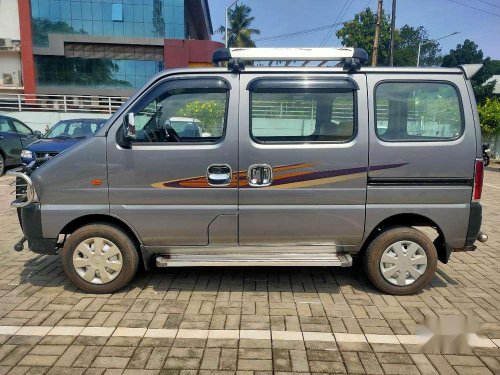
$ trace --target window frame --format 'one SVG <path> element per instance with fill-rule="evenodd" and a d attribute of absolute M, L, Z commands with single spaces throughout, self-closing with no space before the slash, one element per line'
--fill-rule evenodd
<path fill-rule="evenodd" d="M 358 97 L 359 85 L 353 80 L 346 77 L 335 77 L 330 78 L 309 76 L 301 77 L 260 77 L 252 79 L 247 86 L 249 93 L 249 136 L 252 141 L 258 144 L 265 145 L 292 145 L 315 144 L 344 144 L 349 143 L 356 139 L 358 134 Z M 253 111 L 253 95 L 255 92 L 260 93 L 279 93 L 277 94 L 296 93 L 335 93 L 335 89 L 338 92 L 348 92 L 352 93 L 353 101 L 353 133 L 350 139 L 333 141 L 309 141 L 303 140 L 291 141 L 263 141 L 256 138 L 252 133 Z M 254 91 L 252 86 L 260 81 L 266 82 L 275 81 L 285 81 L 286 83 L 283 88 L 276 87 L 268 88 L 267 91 Z M 334 88 L 335 81 L 346 83 L 352 86 L 351 88 L 343 87 Z M 327 87 L 330 83 L 331 88 Z"/>
<path fill-rule="evenodd" d="M 31 136 L 29 135 L 33 136 L 34 134 L 33 130 L 27 126 L 27 125 L 16 119 L 12 119 L 11 121 L 14 128 L 17 134 L 22 135 Z M 26 129 L 30 132 L 26 134 L 19 132 L 19 130 L 17 128 L 16 123 L 19 124 L 20 127 Z"/>
<path fill-rule="evenodd" d="M 420 79 L 385 79 L 377 82 L 374 87 L 373 92 L 374 127 L 374 131 L 377 138 L 379 141 L 387 143 L 418 143 L 441 142 L 451 142 L 456 141 L 463 137 L 465 133 L 465 115 L 462 97 L 459 87 L 454 82 L 443 79 L 436 80 L 428 79 L 418 80 Z M 445 84 L 452 87 L 457 95 L 459 106 L 461 122 L 460 134 L 453 138 L 429 139 L 403 139 L 389 140 L 381 138 L 381 136 L 378 132 L 377 121 L 377 88 L 384 83 L 436 83 Z"/>
<path fill-rule="evenodd" d="M 192 87 L 186 87 L 184 88 L 199 89 L 204 89 L 216 88 L 215 86 L 211 87 L 204 87 L 200 85 L 196 86 L 200 81 L 222 81 L 225 85 L 220 87 L 226 91 L 223 130 L 220 138 L 215 141 L 178 142 L 139 142 L 132 140 L 130 145 L 133 147 L 144 146 L 148 147 L 161 146 L 179 147 L 190 146 L 211 146 L 220 144 L 225 140 L 227 131 L 227 123 L 230 99 L 230 95 L 232 88 L 230 82 L 223 77 L 217 76 L 195 76 L 191 77 L 177 77 L 164 79 L 152 86 L 147 88 L 143 94 L 128 108 L 124 114 L 125 117 L 128 113 L 136 113 L 136 107 L 142 107 L 141 110 L 145 108 L 144 105 L 147 105 L 158 96 L 155 91 L 164 85 L 174 85 L 178 82 L 192 81 L 195 85 Z M 176 88 L 172 87 L 171 89 L 165 90 L 165 92 Z M 117 136 L 119 131 L 118 129 Z"/>

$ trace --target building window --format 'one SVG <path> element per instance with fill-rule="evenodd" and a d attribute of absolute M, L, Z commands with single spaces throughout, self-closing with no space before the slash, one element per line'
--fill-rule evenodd
<path fill-rule="evenodd" d="M 31 0 L 33 40 L 33 44 L 37 47 L 48 47 L 48 35 L 52 33 L 63 34 L 81 34 L 91 36 L 128 37 L 135 38 L 170 38 L 185 39 L 185 16 L 184 1 L 162 0 L 91 0 Z"/>
<path fill-rule="evenodd" d="M 123 20 L 123 5 L 121 4 L 112 4 L 112 20 L 114 21 L 118 21 L 122 22 Z"/>

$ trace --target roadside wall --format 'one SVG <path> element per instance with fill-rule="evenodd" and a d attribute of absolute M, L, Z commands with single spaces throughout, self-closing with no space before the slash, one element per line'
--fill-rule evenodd
<path fill-rule="evenodd" d="M 106 119 L 110 117 L 110 114 L 91 113 L 81 112 L 77 113 L 73 112 L 39 111 L 8 112 L 0 112 L 0 113 L 17 119 L 23 122 L 29 126 L 34 130 L 38 130 L 43 133 L 58 121 L 67 119 L 86 118 L 102 118 Z"/>

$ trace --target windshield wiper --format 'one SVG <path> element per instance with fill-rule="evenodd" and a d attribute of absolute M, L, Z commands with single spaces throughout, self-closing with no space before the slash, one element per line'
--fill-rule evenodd
<path fill-rule="evenodd" d="M 70 139 L 71 137 L 64 135 L 57 135 L 59 136 L 51 137 L 53 139 Z"/>

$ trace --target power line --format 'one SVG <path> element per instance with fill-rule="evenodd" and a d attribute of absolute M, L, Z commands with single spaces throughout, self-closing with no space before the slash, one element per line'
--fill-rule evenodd
<path fill-rule="evenodd" d="M 259 42 L 276 40 L 296 37 L 312 33 L 323 31 L 336 26 L 349 22 L 354 21 L 352 20 L 344 20 L 346 21 L 341 21 L 335 24 L 330 24 L 314 28 L 301 30 L 295 32 L 280 34 L 262 38 L 256 39 L 255 38 L 256 43 L 258 40 Z"/>
<path fill-rule="evenodd" d="M 340 18 L 343 18 L 346 14 L 353 2 L 353 0 L 350 1 L 350 2 L 344 11 Z M 330 35 L 330 37 L 335 34 L 337 30 L 337 25 L 333 30 Z M 339 41 L 340 43 L 340 40 Z M 326 45 L 326 42 L 325 43 Z"/>
<path fill-rule="evenodd" d="M 472 9 L 488 14 L 493 15 L 499 17 L 500 17 L 500 14 L 492 13 L 488 11 L 465 4 L 455 0 L 447 0 L 449 1 L 459 5 L 461 5 L 469 8 Z"/>
<path fill-rule="evenodd" d="M 320 47 L 323 47 L 326 43 L 330 36 L 332 31 L 334 28 L 334 26 L 332 26 L 328 31 L 323 39 L 320 44 Z M 349 2 L 351 0 L 346 0 L 343 6 L 339 12 L 334 22 L 334 25 L 339 20 L 343 11 Z"/>
<path fill-rule="evenodd" d="M 484 0 L 477 0 L 488 5 L 495 7 L 500 8 L 500 6 L 495 4 L 493 4 Z"/>

